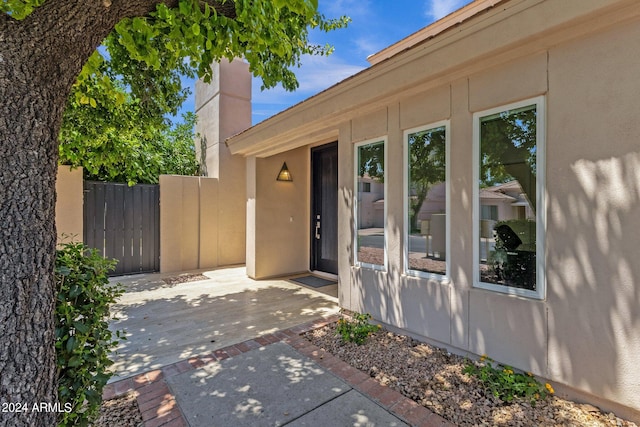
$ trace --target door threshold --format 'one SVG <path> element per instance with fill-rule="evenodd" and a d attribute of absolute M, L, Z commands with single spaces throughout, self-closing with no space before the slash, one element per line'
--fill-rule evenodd
<path fill-rule="evenodd" d="M 319 277 L 331 280 L 338 280 L 338 275 L 336 274 L 321 271 L 315 270 L 311 270 L 310 273 Z"/>

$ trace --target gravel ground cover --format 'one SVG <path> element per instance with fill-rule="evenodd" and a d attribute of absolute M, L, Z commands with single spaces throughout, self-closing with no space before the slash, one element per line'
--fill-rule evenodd
<path fill-rule="evenodd" d="M 507 404 L 485 392 L 480 382 L 463 372 L 466 362 L 464 358 L 405 336 L 395 334 L 381 330 L 368 337 L 363 346 L 344 342 L 336 333 L 336 325 L 332 324 L 304 335 L 312 343 L 371 376 L 382 384 L 392 388 L 459 426 L 618 426 L 631 427 L 637 424 L 618 418 L 612 413 L 604 413 L 592 405 L 573 402 L 554 396 L 538 401 L 534 407 L 526 401 L 517 401 Z"/>
<path fill-rule="evenodd" d="M 104 401 L 100 410 L 100 416 L 95 424 L 92 425 L 95 427 L 143 427 L 143 421 L 136 400 L 135 393 L 129 393 L 129 394 L 116 398 Z"/>
<path fill-rule="evenodd" d="M 194 281 L 207 280 L 210 278 L 202 274 L 192 273 L 182 274 L 177 276 L 169 277 L 162 280 L 167 284 L 171 286 L 183 283 L 193 282 Z"/>

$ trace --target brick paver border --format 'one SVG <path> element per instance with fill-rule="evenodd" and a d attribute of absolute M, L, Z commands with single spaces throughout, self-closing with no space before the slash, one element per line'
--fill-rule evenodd
<path fill-rule="evenodd" d="M 373 378 L 313 344 L 300 335 L 339 320 L 338 314 L 314 320 L 288 329 L 265 335 L 169 365 L 109 384 L 104 388 L 103 399 L 107 400 L 129 393 L 134 393 L 142 416 L 145 427 L 189 427 L 186 419 L 180 409 L 165 379 L 189 371 L 278 342 L 284 342 L 300 353 L 312 359 L 318 364 L 347 383 L 408 424 L 418 427 L 453 426 L 451 423 L 396 391 L 377 382 Z"/>

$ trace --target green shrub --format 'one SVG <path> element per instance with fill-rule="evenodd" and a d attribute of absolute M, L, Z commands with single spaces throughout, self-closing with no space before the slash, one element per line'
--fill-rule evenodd
<path fill-rule="evenodd" d="M 516 398 L 520 398 L 528 400 L 531 405 L 535 406 L 536 401 L 545 398 L 549 394 L 553 394 L 554 390 L 548 383 L 543 386 L 531 373 L 523 373 L 515 372 L 511 366 L 497 364 L 494 360 L 484 355 L 476 362 L 468 361 L 463 371 L 464 373 L 476 377 L 487 391 L 504 402 L 510 403 Z"/>
<path fill-rule="evenodd" d="M 56 358 L 59 385 L 58 392 L 61 407 L 71 404 L 72 411 L 61 414 L 60 426 L 84 426 L 90 424 L 98 416 L 102 398 L 102 391 L 111 375 L 106 369 L 113 363 L 109 358 L 109 352 L 117 347 L 119 340 L 124 339 L 123 331 L 116 331 L 115 336 L 108 328 L 110 313 L 109 308 L 123 292 L 122 286 L 109 284 L 108 273 L 113 270 L 117 261 L 103 258 L 97 250 L 88 248 L 82 243 L 71 242 L 63 244 L 57 251 L 55 273 L 57 296 L 55 316 Z"/>
<path fill-rule="evenodd" d="M 372 318 L 370 314 L 365 314 L 353 313 L 351 317 L 354 319 L 350 321 L 345 318 L 338 319 L 336 331 L 345 342 L 353 342 L 359 345 L 363 344 L 368 336 L 372 333 L 380 329 L 381 325 L 373 325 L 368 322 Z"/>

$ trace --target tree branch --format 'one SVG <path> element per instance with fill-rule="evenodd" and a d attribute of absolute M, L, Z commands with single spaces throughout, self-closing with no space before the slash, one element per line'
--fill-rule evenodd
<path fill-rule="evenodd" d="M 50 79 L 51 75 L 63 75 L 69 79 L 72 74 L 73 80 L 58 83 L 60 89 L 70 88 L 88 58 L 121 19 L 139 16 L 144 17 L 156 10 L 157 5 L 163 3 L 172 8 L 178 7 L 180 0 L 47 0 L 42 6 L 38 7 L 23 21 L 19 21 L 20 35 L 14 33 L 12 39 L 18 42 L 23 41 L 23 50 L 31 56 L 30 62 L 42 65 L 42 79 Z M 201 0 L 206 2 L 220 14 L 229 18 L 235 18 L 235 1 Z M 57 64 L 60 69 L 73 70 L 73 73 L 61 73 L 57 70 L 53 70 L 46 64 Z M 3 14 L 0 25 L 6 29 L 7 16 Z M 0 34 L 8 34 L 3 30 Z"/>

